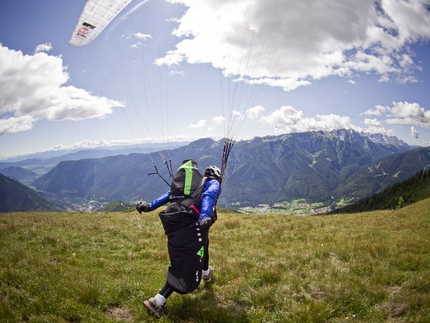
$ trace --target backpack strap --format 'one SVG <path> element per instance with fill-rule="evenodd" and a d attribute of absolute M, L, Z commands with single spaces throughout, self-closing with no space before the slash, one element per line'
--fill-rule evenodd
<path fill-rule="evenodd" d="M 208 178 L 205 176 L 203 176 L 203 177 L 199 185 L 199 186 L 190 196 L 192 203 L 189 207 L 191 209 L 198 215 L 200 215 L 200 211 L 199 210 L 200 206 L 201 198 L 202 197 L 205 185 Z"/>
<path fill-rule="evenodd" d="M 200 212 L 194 204 L 193 203 L 190 207 L 190 209 L 194 211 L 197 215 L 200 215 Z"/>
<path fill-rule="evenodd" d="M 200 182 L 197 188 L 193 191 L 191 195 L 184 197 L 186 196 L 178 196 L 170 197 L 171 199 L 171 204 L 176 204 L 178 209 L 180 209 L 183 211 L 187 211 L 192 210 L 195 214 L 199 216 L 200 214 L 200 204 L 207 178 L 205 175 Z"/>

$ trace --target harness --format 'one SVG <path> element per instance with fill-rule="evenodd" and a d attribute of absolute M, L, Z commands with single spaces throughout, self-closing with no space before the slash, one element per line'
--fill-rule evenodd
<path fill-rule="evenodd" d="M 170 198 L 170 204 L 165 212 L 174 212 L 183 211 L 187 212 L 191 210 L 198 216 L 200 213 L 200 207 L 201 199 L 207 179 L 207 176 L 202 176 L 196 167 L 194 167 L 192 159 L 179 167 L 171 183 Z"/>

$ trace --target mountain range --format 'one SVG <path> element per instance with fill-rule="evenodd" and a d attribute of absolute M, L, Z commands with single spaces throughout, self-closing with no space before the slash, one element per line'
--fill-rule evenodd
<path fill-rule="evenodd" d="M 395 155 L 399 159 L 408 160 L 415 155 L 411 147 L 394 137 L 385 137 L 381 135 L 368 136 L 349 130 L 338 130 L 330 132 L 312 132 L 254 138 L 250 140 L 237 142 L 231 153 L 221 195 L 218 204 L 223 207 L 238 209 L 260 205 L 270 205 L 300 199 L 326 207 L 334 207 L 342 200 L 347 199 L 351 201 L 367 196 L 406 176 L 411 176 L 416 172 L 429 164 L 429 158 L 421 158 L 424 163 L 415 163 L 416 167 L 409 169 L 393 169 L 386 166 Z M 171 159 L 175 171 L 183 159 L 192 158 L 198 161 L 201 171 L 207 166 L 212 164 L 219 165 L 224 142 L 210 139 L 200 139 L 182 147 L 153 154 L 132 154 L 59 162 L 52 170 L 36 179 L 33 184 L 35 188 L 64 203 L 80 204 L 84 201 L 96 201 L 106 203 L 115 200 L 129 201 L 135 199 L 152 200 L 167 191 L 168 187 L 158 175 L 147 175 L 155 172 L 154 163 L 160 175 L 168 181 L 169 175 L 165 166 Z M 427 151 L 422 148 L 421 155 Z"/>
<path fill-rule="evenodd" d="M 219 206 L 235 210 L 247 210 L 260 207 L 282 209 L 283 205 L 296 201 L 302 201 L 311 205 L 312 212 L 317 213 L 337 208 L 343 204 L 348 204 L 375 193 L 395 183 L 408 178 L 430 165 L 430 148 L 415 148 L 394 137 L 358 133 L 352 130 L 338 130 L 329 132 L 311 132 L 262 137 L 236 142 L 231 152 L 225 177 L 222 185 L 223 191 L 218 202 Z M 224 140 L 215 141 L 206 137 L 178 148 L 147 154 L 135 153 L 97 158 L 88 158 L 60 161 L 43 175 L 37 174 L 37 178 L 28 185 L 45 194 L 73 210 L 91 210 L 98 209 L 110 202 L 117 200 L 135 203 L 140 200 L 150 201 L 168 191 L 169 174 L 167 170 L 171 160 L 174 172 L 184 159 L 192 158 L 198 161 L 200 171 L 209 165 L 219 165 L 224 145 Z M 36 160 L 31 160 L 33 173 L 28 173 L 27 179 L 18 177 L 25 173 L 16 168 L 18 164 L 0 163 L 0 173 L 7 172 L 22 182 L 29 182 L 38 166 Z M 22 166 L 27 161 L 20 161 Z"/>
<path fill-rule="evenodd" d="M 270 205 L 276 203 L 298 199 L 304 199 L 311 203 L 321 202 L 326 206 L 337 202 L 344 198 L 358 198 L 374 192 L 370 191 L 356 192 L 361 189 L 353 175 L 385 157 L 408 151 L 411 147 L 395 139 L 384 140 L 383 136 L 375 137 L 364 136 L 351 130 L 339 130 L 330 132 L 318 132 L 300 133 L 278 136 L 259 138 L 246 142 L 242 142 L 236 149 L 230 165 L 230 177 L 227 179 L 237 185 L 226 185 L 225 191 L 229 199 L 234 203 L 240 202 L 242 206 L 264 203 Z M 352 186 L 347 195 L 344 192 L 344 188 L 348 183 Z M 240 185 L 244 180 L 247 185 Z"/>

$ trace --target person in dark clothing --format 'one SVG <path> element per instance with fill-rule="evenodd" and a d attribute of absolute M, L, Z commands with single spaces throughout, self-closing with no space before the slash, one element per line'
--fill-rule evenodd
<path fill-rule="evenodd" d="M 197 163 L 193 160 L 185 160 L 179 168 L 172 181 L 170 190 L 149 204 L 139 204 L 135 207 L 139 213 L 152 211 L 165 204 L 171 202 L 166 210 L 159 213 L 165 233 L 168 238 L 168 248 L 170 263 L 165 284 L 158 294 L 143 303 L 151 313 L 158 319 L 163 315 L 167 298 L 174 292 L 181 294 L 190 293 L 198 287 L 202 278 L 205 283 L 210 282 L 214 270 L 209 265 L 209 256 L 208 249 L 209 245 L 208 232 L 210 227 L 216 220 L 217 216 L 215 208 L 216 201 L 221 192 L 221 170 L 215 166 L 210 166 L 205 169 L 205 177 L 199 173 Z"/>

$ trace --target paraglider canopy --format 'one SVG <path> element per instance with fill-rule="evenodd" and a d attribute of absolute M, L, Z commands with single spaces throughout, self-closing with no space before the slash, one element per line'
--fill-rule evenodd
<path fill-rule="evenodd" d="M 81 47 L 86 45 L 95 39 L 111 21 L 114 18 L 133 0 L 88 0 L 86 3 L 80 16 L 77 24 L 69 41 L 69 45 L 77 47 Z"/>

